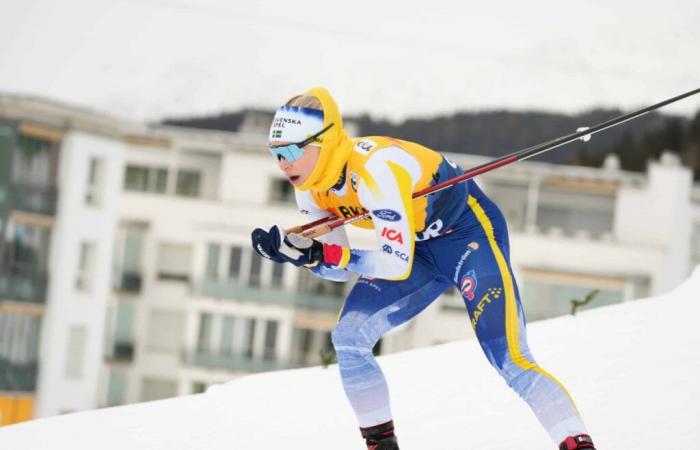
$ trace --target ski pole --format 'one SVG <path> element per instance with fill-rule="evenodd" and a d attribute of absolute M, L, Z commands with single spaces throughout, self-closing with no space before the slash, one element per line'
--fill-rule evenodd
<path fill-rule="evenodd" d="M 514 152 L 470 169 L 461 175 L 413 193 L 413 199 L 437 192 L 479 175 L 512 163 L 530 158 L 554 149 L 579 139 L 587 140 L 591 135 L 631 120 L 667 105 L 696 94 L 700 92 L 699 88 L 627 114 L 622 115 L 588 128 L 584 127 L 580 128 L 574 133 Z M 288 233 L 296 233 L 309 238 L 315 238 L 323 235 L 338 227 L 368 218 L 370 213 L 364 213 L 352 217 L 340 219 L 335 216 L 331 216 L 285 230 Z"/>

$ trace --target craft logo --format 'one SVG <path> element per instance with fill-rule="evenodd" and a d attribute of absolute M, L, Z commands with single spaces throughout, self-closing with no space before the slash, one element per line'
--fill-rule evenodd
<path fill-rule="evenodd" d="M 381 233 L 381 236 L 384 237 L 388 238 L 389 240 L 396 241 L 400 244 L 404 244 L 401 232 L 398 231 L 387 227 L 384 227 Z"/>
<path fill-rule="evenodd" d="M 476 329 L 477 324 L 487 305 L 491 304 L 493 300 L 498 300 L 501 296 L 502 288 L 488 288 L 487 293 L 483 296 L 479 302 L 471 320 L 473 328 Z"/>
<path fill-rule="evenodd" d="M 280 139 L 282 136 L 282 130 L 276 129 L 278 130 L 273 130 L 272 134 L 272 138 L 275 139 Z"/>
<path fill-rule="evenodd" d="M 378 210 L 374 210 L 371 214 L 379 219 L 389 221 L 395 222 L 401 220 L 401 215 L 397 212 L 393 210 L 389 209 L 379 209 Z"/>
<path fill-rule="evenodd" d="M 475 270 L 471 270 L 462 278 L 461 285 L 461 290 L 463 297 L 469 301 L 474 300 L 474 292 L 476 288 L 477 284 L 477 280 Z"/>

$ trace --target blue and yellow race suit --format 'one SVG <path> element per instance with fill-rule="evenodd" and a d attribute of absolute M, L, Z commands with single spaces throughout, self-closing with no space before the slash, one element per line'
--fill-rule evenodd
<path fill-rule="evenodd" d="M 325 90 L 316 88 L 308 92 L 320 99 L 324 110 L 324 122 L 340 124 L 333 135 L 323 139 L 320 161 L 324 170 L 317 171 L 295 192 L 300 211 L 312 220 L 328 216 L 347 217 L 368 211 L 371 218 L 353 224 L 375 230 L 379 249 L 369 250 L 351 248 L 344 230 L 340 227 L 326 236 L 325 262 L 310 270 L 318 275 L 336 281 L 347 280 L 352 272 L 361 275 L 347 298 L 332 336 L 345 391 L 362 427 L 377 425 L 392 419 L 386 382 L 371 350 L 385 333 L 415 316 L 453 284 L 460 290 L 473 328 L 487 358 L 509 385 L 525 400 L 556 443 L 567 437 L 586 432 L 572 399 L 562 385 L 534 361 L 526 342 L 525 321 L 517 287 L 509 262 L 509 244 L 506 223 L 501 213 L 472 180 L 412 201 L 412 193 L 464 173 L 459 167 L 435 151 L 414 143 L 378 136 L 350 139 L 345 135 L 336 105 Z"/>

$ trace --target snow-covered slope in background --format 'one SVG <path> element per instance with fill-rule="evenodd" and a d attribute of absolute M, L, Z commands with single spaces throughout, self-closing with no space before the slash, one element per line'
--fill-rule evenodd
<path fill-rule="evenodd" d="M 599 309 L 529 325 L 530 345 L 540 364 L 559 378 L 571 391 L 600 450 L 633 450 L 700 449 L 700 266 L 689 280 L 668 295 Z M 358 450 L 363 448 L 353 415 L 342 393 L 337 366 L 254 375 L 210 388 L 205 394 L 43 419 L 0 429 L 0 449 L 140 450 L 183 449 L 229 450 L 316 449 Z M 379 358 L 390 384 L 395 420 L 402 450 L 435 449 L 475 450 L 556 449 L 527 407 L 487 363 L 474 339 Z"/>

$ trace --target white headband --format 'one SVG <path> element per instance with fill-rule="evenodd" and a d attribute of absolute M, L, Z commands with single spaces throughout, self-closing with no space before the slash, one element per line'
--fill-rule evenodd
<path fill-rule="evenodd" d="M 293 143 L 300 142 L 317 133 L 323 129 L 323 111 L 315 109 L 306 108 L 295 106 L 285 106 L 278 107 L 271 126 L 269 136 L 269 141 L 281 141 Z"/>

